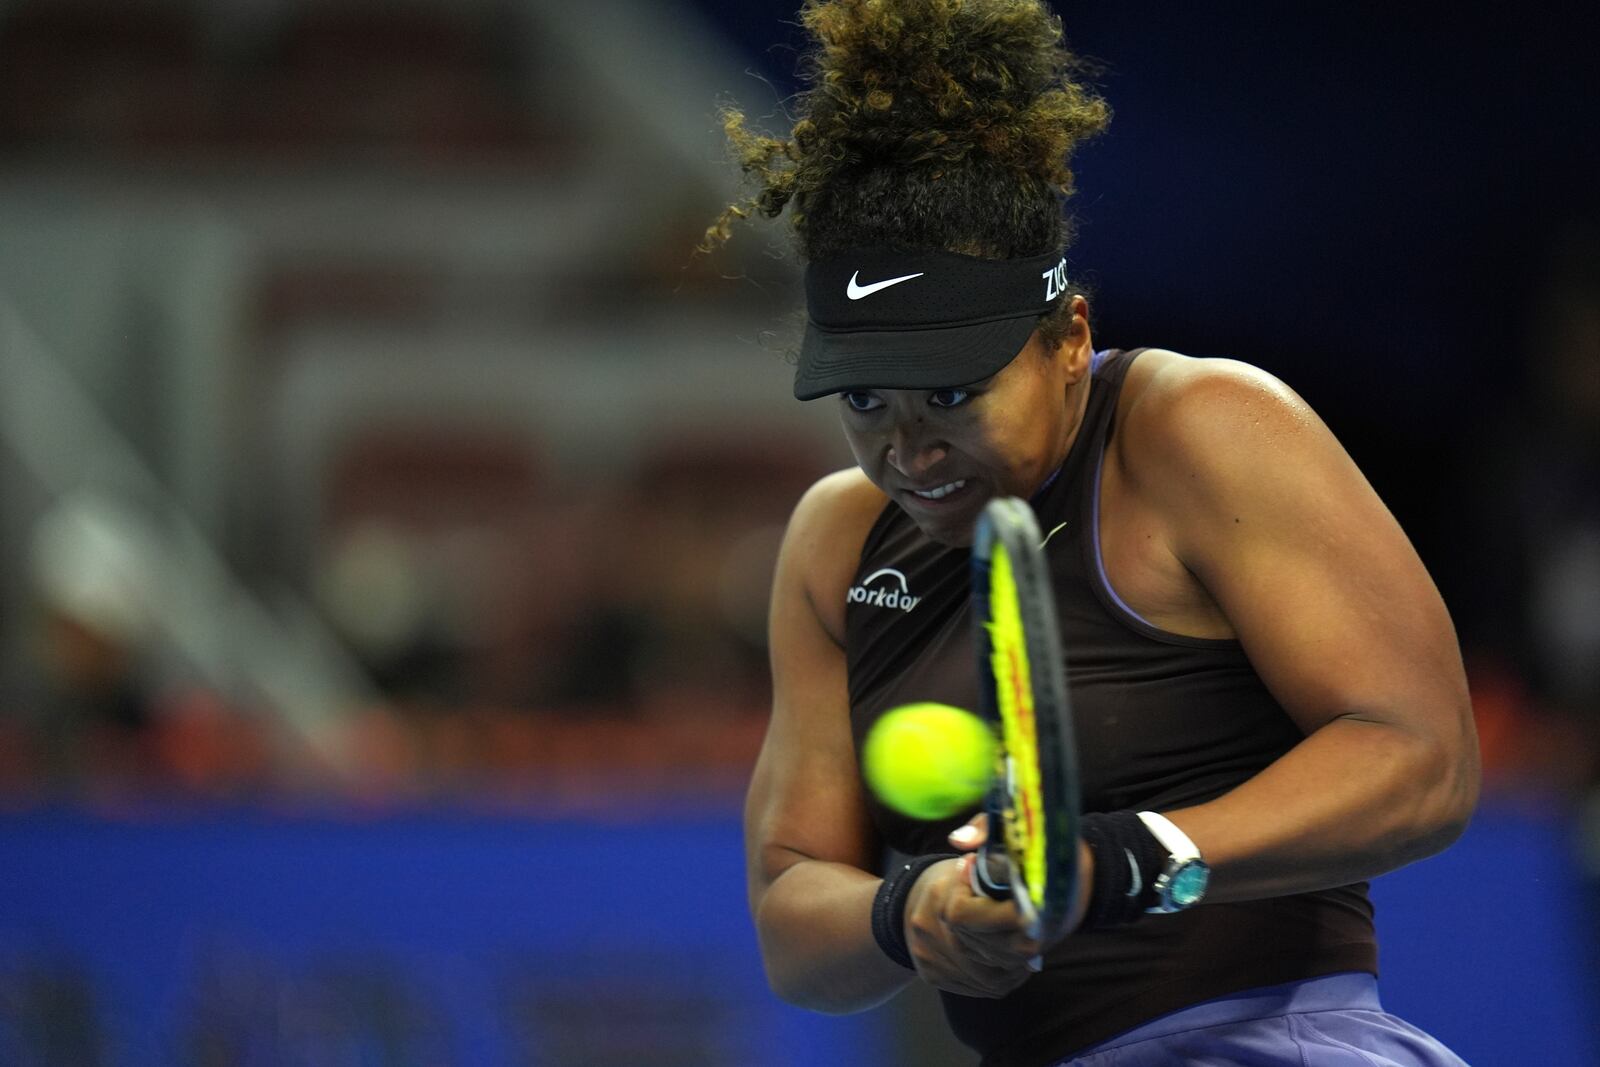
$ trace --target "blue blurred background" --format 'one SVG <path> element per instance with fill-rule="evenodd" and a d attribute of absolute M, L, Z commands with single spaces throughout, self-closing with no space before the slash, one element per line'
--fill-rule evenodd
<path fill-rule="evenodd" d="M 759 0 L 611 0 L 576 7 L 532 0 L 192 0 L 13 0 L 0 4 L 0 1064 L 969 1064 L 916 993 L 860 1018 L 830 1019 L 784 1008 L 766 992 L 743 897 L 737 805 L 765 723 L 765 591 L 786 512 L 809 480 L 848 461 L 827 412 L 787 399 L 800 278 L 780 227 L 749 225 L 712 258 L 692 253 L 703 228 L 739 192 L 718 138 L 716 104 L 735 101 L 774 132 L 797 82 L 793 5 Z M 1582 7 L 1061 3 L 1072 45 L 1101 61 L 1112 131 L 1080 154 L 1074 272 L 1093 287 L 1096 342 L 1240 357 L 1280 375 L 1324 416 L 1408 530 L 1452 607 L 1469 664 L 1489 786 L 1475 826 L 1453 850 L 1377 882 L 1386 1001 L 1479 1063 L 1600 1063 L 1600 281 L 1600 84 Z"/>

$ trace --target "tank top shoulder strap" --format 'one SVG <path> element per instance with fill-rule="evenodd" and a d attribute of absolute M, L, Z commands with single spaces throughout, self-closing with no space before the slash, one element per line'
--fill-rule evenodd
<path fill-rule="evenodd" d="M 1045 530 L 1061 521 L 1081 521 L 1076 514 L 1089 501 L 1085 496 L 1085 484 L 1093 481 L 1093 471 L 1110 433 L 1120 394 L 1129 366 L 1143 349 L 1124 350 L 1110 349 L 1095 353 L 1091 365 L 1091 386 L 1083 417 L 1069 453 L 1056 473 L 1038 490 L 1030 501 L 1041 523 L 1049 523 Z"/>
<path fill-rule="evenodd" d="M 1109 349 L 1095 353 L 1091 361 L 1092 386 L 1089 406 L 1080 435 L 1096 442 L 1095 453 L 1109 432 L 1124 382 L 1133 362 L 1145 349 L 1136 348 L 1131 350 Z"/>

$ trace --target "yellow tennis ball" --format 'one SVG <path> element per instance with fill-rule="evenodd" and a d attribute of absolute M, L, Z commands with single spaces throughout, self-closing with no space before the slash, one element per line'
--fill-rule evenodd
<path fill-rule="evenodd" d="M 996 740 L 986 721 L 963 709 L 939 703 L 923 702 L 899 706 L 884 714 L 869 731 L 862 750 L 863 771 L 866 781 L 883 803 L 901 813 L 922 820 L 944 819 L 979 802 L 987 789 L 994 770 Z"/>

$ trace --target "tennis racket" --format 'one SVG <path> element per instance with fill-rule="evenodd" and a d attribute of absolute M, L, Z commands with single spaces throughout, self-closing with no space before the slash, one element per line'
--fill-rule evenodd
<path fill-rule="evenodd" d="M 1048 566 L 1038 526 L 1028 503 L 1006 496 L 988 503 L 978 521 L 973 548 L 972 593 L 984 714 L 998 727 L 997 770 L 984 805 L 989 817 L 989 838 L 971 869 L 974 890 L 994 898 L 1015 900 L 1029 937 L 1048 942 L 1063 934 L 1078 893 L 1079 790 L 1076 752 L 1063 653 Z"/>

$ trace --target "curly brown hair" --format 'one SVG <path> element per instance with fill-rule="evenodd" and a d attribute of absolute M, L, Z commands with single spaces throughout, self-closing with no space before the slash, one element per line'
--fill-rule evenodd
<path fill-rule="evenodd" d="M 801 257 L 813 261 L 853 248 L 890 244 L 908 251 L 948 250 L 995 259 L 1039 255 L 1064 246 L 1071 234 L 1062 204 L 1074 189 L 1069 157 L 1078 144 L 1104 130 L 1111 116 L 1107 104 L 1081 82 L 1087 65 L 1065 47 L 1060 20 L 1038 0 L 806 0 L 799 19 L 814 41 L 801 66 L 810 88 L 797 96 L 797 118 L 787 139 L 749 130 L 741 110 L 723 108 L 723 125 L 742 172 L 758 186 L 750 200 L 729 206 L 706 231 L 707 250 L 728 239 L 734 220 L 757 214 L 774 219 L 788 206 Z M 1059 340 L 1071 319 L 1068 300 L 1040 322 L 1048 340 Z"/>

